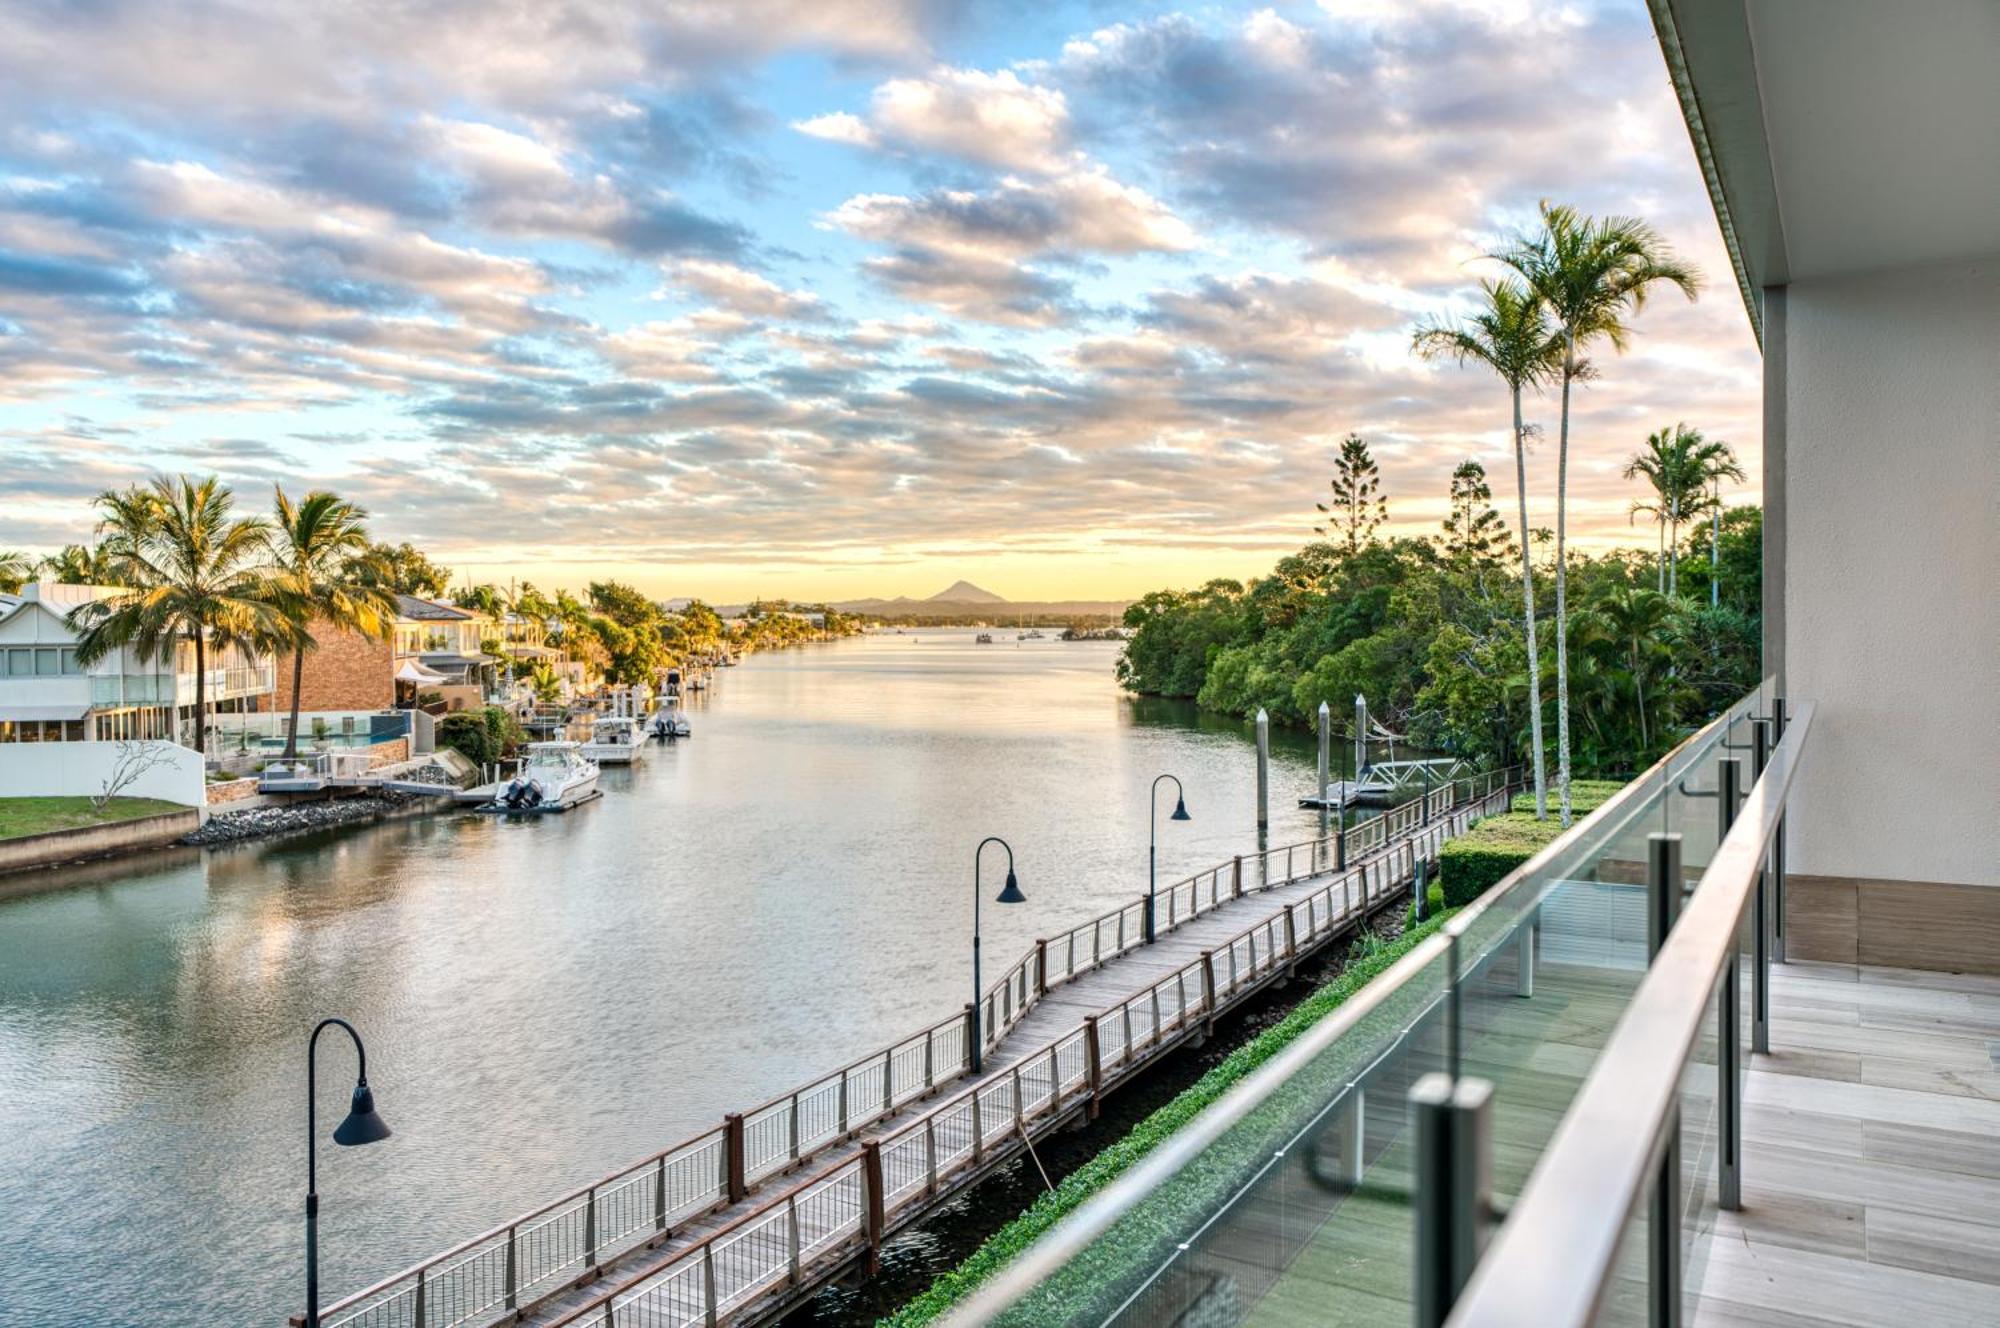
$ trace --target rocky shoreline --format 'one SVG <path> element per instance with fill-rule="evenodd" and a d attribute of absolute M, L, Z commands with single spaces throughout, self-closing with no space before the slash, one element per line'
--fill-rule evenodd
<path fill-rule="evenodd" d="M 206 823 L 177 841 L 187 846 L 212 847 L 296 832 L 326 829 L 370 821 L 413 808 L 430 800 L 431 795 L 378 790 L 355 796 L 264 806 L 212 815 Z M 401 776 L 415 782 L 456 783 L 456 777 L 442 765 L 429 765 Z"/>

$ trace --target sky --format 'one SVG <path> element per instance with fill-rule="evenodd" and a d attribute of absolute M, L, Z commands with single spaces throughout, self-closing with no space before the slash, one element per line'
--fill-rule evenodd
<path fill-rule="evenodd" d="M 567 584 L 614 575 L 664 597 L 928 595 L 961 576 L 1015 599 L 1111 597 L 1258 573 L 1308 538 L 1341 436 L 1360 432 L 1380 462 L 1393 533 L 1434 534 L 1454 465 L 1480 459 L 1511 522 L 1515 497 L 1505 389 L 1487 373 L 1412 357 L 1412 327 L 1467 311 L 1491 252 L 1533 221 L 1539 198 L 1646 218 L 1706 276 L 1701 298 L 1649 301 L 1627 354 L 1602 353 L 1575 406 L 1570 476 L 1572 532 L 1585 548 L 1653 544 L 1620 469 L 1649 432 L 1682 420 L 1730 441 L 1757 475 L 1760 363 L 1643 4 L 1343 0 L 1258 6 L 968 0 L 354 0 L 0 0 L 0 547 L 42 551 L 90 537 L 93 495 L 164 472 L 220 473 L 250 511 L 268 510 L 271 485 L 331 488 L 365 505 L 378 536 L 411 540 L 472 579 Z M 1555 402 L 1531 398 L 1530 525 L 1554 524 Z"/>

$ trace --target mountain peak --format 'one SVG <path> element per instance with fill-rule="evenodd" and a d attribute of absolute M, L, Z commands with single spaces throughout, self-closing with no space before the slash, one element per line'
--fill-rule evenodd
<path fill-rule="evenodd" d="M 928 598 L 933 601 L 947 601 L 963 603 L 1007 603 L 1004 597 L 985 590 L 965 580 L 959 580 L 943 591 Z"/>

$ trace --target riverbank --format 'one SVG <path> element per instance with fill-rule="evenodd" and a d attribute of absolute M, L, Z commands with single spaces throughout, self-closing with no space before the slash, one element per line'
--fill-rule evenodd
<path fill-rule="evenodd" d="M 0 874 L 21 873 L 149 849 L 172 842 L 198 825 L 199 813 L 193 808 L 156 799 L 114 798 L 98 809 L 87 797 L 0 798 Z M 10 896 L 32 889 L 18 878 L 7 882 L 4 894 Z"/>
<path fill-rule="evenodd" d="M 450 808 L 453 804 L 434 795 L 378 790 L 351 796 L 259 806 L 238 811 L 214 813 L 205 824 L 178 839 L 181 844 L 193 847 L 217 847 L 284 835 L 368 823 L 389 817 Z M 399 776 L 415 782 L 457 783 L 457 776 L 441 764 L 431 763 Z"/>

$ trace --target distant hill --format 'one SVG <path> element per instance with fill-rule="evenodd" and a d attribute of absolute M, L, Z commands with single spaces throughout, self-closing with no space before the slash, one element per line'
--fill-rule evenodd
<path fill-rule="evenodd" d="M 839 602 L 832 606 L 838 610 L 891 620 L 936 624 L 949 623 L 1048 626 L 1112 624 L 1120 620 L 1128 602 L 1123 600 L 1087 601 L 1008 601 L 992 598 L 979 600 L 934 598 L 920 600 L 899 596 L 894 599 L 876 598 Z"/>
<path fill-rule="evenodd" d="M 935 603 L 946 602 L 957 604 L 1004 604 L 1008 602 L 1002 597 L 961 579 L 946 589 L 929 597 L 927 602 Z"/>

